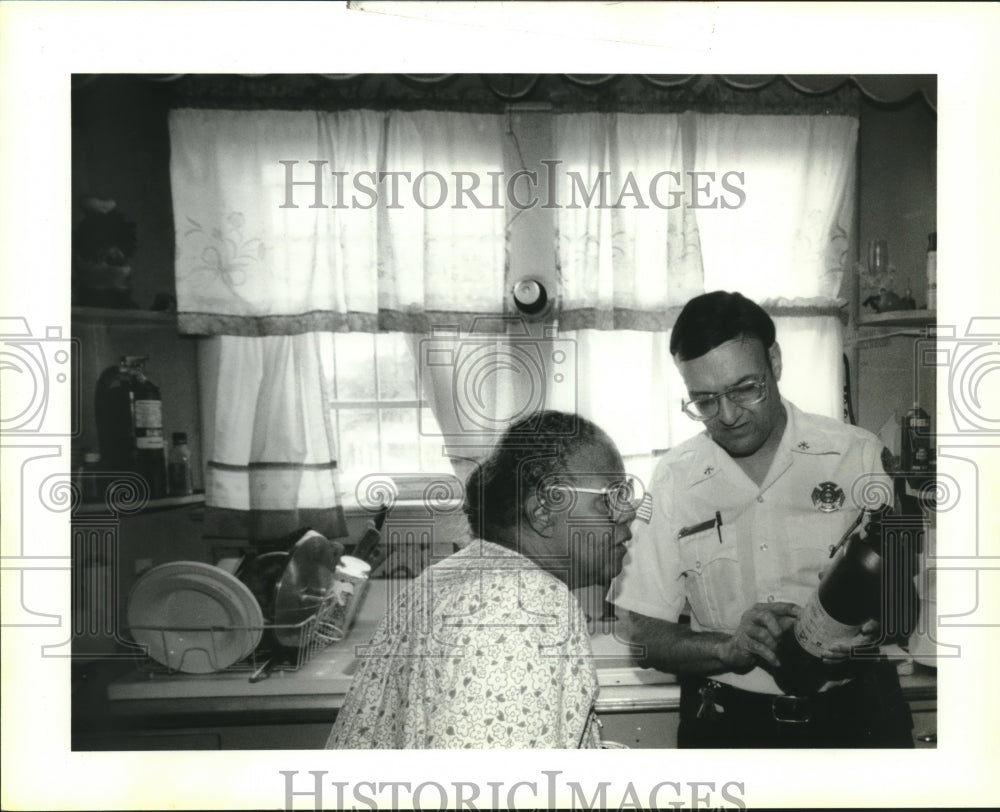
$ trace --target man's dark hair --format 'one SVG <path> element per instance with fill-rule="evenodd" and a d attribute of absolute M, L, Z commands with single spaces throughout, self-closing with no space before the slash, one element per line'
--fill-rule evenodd
<path fill-rule="evenodd" d="M 716 291 L 700 295 L 687 302 L 677 319 L 672 331 L 669 350 L 677 360 L 684 361 L 696 359 L 724 343 L 740 336 L 747 336 L 759 339 L 767 351 L 775 342 L 775 326 L 773 320 L 759 305 L 737 292 Z"/>
<path fill-rule="evenodd" d="M 577 450 L 595 444 L 603 444 L 613 449 L 614 445 L 606 433 L 592 422 L 578 415 L 547 409 L 528 416 L 508 427 L 486 459 L 479 463 L 467 478 L 464 508 L 474 536 L 502 544 L 509 543 L 515 536 L 519 523 L 519 510 L 545 477 L 567 471 L 567 457 Z"/>

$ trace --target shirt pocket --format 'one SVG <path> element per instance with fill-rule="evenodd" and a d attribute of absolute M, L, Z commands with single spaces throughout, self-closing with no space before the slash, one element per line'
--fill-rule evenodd
<path fill-rule="evenodd" d="M 832 547 L 837 544 L 849 523 L 841 512 L 831 513 L 818 512 L 789 518 L 786 522 L 786 531 L 789 555 L 789 575 L 792 582 L 800 586 L 812 588 L 818 585 L 821 573 L 831 565 L 830 552 Z"/>
<path fill-rule="evenodd" d="M 680 555 L 683 575 L 686 581 L 686 590 L 692 613 L 703 629 L 725 631 L 735 629 L 744 607 L 741 570 L 735 545 L 723 539 L 720 543 L 719 530 L 713 526 L 707 530 L 680 539 Z"/>

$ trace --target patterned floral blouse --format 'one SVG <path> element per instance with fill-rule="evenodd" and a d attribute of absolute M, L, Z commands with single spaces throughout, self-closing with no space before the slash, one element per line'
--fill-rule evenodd
<path fill-rule="evenodd" d="M 572 748 L 601 746 L 594 706 L 598 689 L 585 617 L 577 600 L 566 585 L 521 555 L 490 542 L 477 541 L 425 571 L 400 591 L 367 645 L 358 648 L 360 666 L 328 739 L 327 748 L 441 749 L 446 748 Z"/>

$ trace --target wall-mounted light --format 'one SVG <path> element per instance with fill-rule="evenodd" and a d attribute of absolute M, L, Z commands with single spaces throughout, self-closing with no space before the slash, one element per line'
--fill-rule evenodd
<path fill-rule="evenodd" d="M 514 303 L 519 312 L 525 316 L 534 319 L 541 319 L 551 310 L 552 302 L 544 285 L 537 279 L 526 277 L 518 281 L 511 290 Z"/>

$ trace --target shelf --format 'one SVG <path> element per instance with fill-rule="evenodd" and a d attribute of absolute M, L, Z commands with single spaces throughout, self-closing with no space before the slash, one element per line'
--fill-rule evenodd
<path fill-rule="evenodd" d="M 151 499 L 139 513 L 147 513 L 205 503 L 205 495 L 202 491 L 191 495 L 168 497 L 157 499 Z M 86 502 L 79 505 L 73 515 L 108 515 L 111 511 L 104 501 Z"/>
<path fill-rule="evenodd" d="M 177 314 L 172 312 L 129 309 L 88 307 L 73 306 L 71 310 L 71 317 L 74 324 L 121 325 L 175 326 L 177 322 Z"/>
<path fill-rule="evenodd" d="M 924 327 L 936 324 L 936 310 L 901 310 L 883 313 L 863 314 L 859 315 L 857 327 Z"/>

